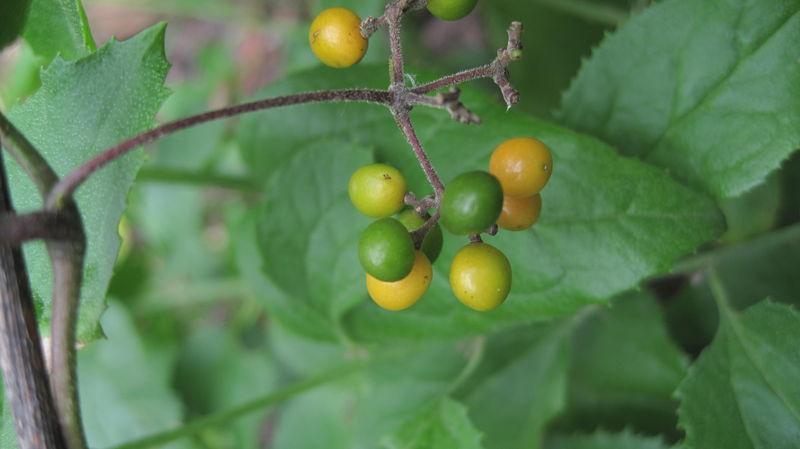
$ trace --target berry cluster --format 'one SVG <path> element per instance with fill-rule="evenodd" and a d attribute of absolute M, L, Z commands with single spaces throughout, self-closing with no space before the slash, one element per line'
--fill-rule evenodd
<path fill-rule="evenodd" d="M 470 242 L 455 255 L 450 268 L 450 285 L 455 296 L 464 304 L 475 310 L 488 311 L 496 308 L 507 298 L 511 285 L 511 266 L 505 255 L 495 247 L 481 241 L 479 233 L 496 231 L 495 224 L 514 232 L 530 228 L 538 218 L 541 207 L 540 191 L 549 180 L 553 164 L 549 149 L 541 141 L 531 138 L 516 138 L 505 141 L 497 147 L 491 157 L 489 171 L 472 171 L 459 175 L 448 184 L 438 206 L 439 213 L 432 217 L 429 213 L 435 202 L 417 201 L 408 192 L 405 178 L 396 168 L 383 164 L 374 164 L 362 167 L 351 176 L 348 187 L 350 199 L 358 210 L 376 220 L 363 231 L 358 246 L 359 261 L 366 272 L 366 284 L 370 297 L 381 307 L 391 310 L 402 310 L 415 304 L 427 290 L 432 278 L 432 265 L 442 250 L 443 238 L 437 219 L 453 234 L 469 236 Z M 407 201 L 416 207 L 403 210 Z M 414 232 L 424 231 L 421 236 Z"/>
<path fill-rule="evenodd" d="M 413 91 L 405 85 L 399 34 L 400 15 L 426 6 L 430 13 L 443 20 L 460 20 L 475 8 L 477 0 L 392 0 L 387 4 L 384 16 L 362 20 L 354 12 L 344 8 L 331 8 L 320 13 L 312 23 L 309 32 L 310 46 L 317 57 L 328 66 L 339 68 L 348 67 L 360 61 L 367 51 L 369 35 L 381 24 L 388 24 L 392 55 L 391 74 L 392 114 L 411 145 L 436 194 L 419 200 L 409 192 L 403 175 L 396 169 L 384 164 L 374 164 L 359 168 L 351 177 L 348 188 L 350 198 L 357 209 L 376 220 L 363 231 L 358 246 L 359 261 L 366 272 L 366 285 L 370 296 L 381 307 L 391 310 L 402 310 L 415 304 L 427 290 L 432 280 L 432 265 L 442 249 L 443 237 L 438 221 L 452 234 L 468 236 L 470 243 L 455 254 L 450 270 L 450 284 L 455 296 L 464 304 L 478 311 L 494 310 L 505 300 L 511 288 L 511 269 L 509 261 L 501 251 L 481 240 L 480 234 L 485 232 L 494 235 L 499 227 L 515 231 L 526 229 L 534 224 L 540 213 L 541 199 L 538 193 L 548 180 L 552 169 L 552 161 L 548 148 L 536 139 L 526 138 L 510 139 L 499 146 L 492 155 L 489 171 L 473 171 L 460 174 L 444 188 L 415 135 L 407 112 L 417 103 L 448 110 L 454 119 L 463 123 L 480 123 L 479 119 L 458 100 L 459 90 L 455 88 L 432 97 L 424 97 L 430 90 Z M 521 58 L 520 22 L 512 22 L 508 32 L 508 46 L 500 49 L 494 62 L 488 66 L 460 73 L 464 80 L 490 76 L 499 87 L 508 106 L 516 102 L 518 95 L 506 78 L 505 68 L 508 62 Z M 447 85 L 455 85 L 458 74 Z"/>

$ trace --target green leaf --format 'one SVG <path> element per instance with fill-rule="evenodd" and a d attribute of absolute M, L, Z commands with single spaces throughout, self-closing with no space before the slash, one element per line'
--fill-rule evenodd
<path fill-rule="evenodd" d="M 22 30 L 26 22 L 30 5 L 30 0 L 5 0 L 3 7 L 3 13 L 0 17 L 0 50 L 15 40 Z"/>
<path fill-rule="evenodd" d="M 81 405 L 88 442 L 91 447 L 109 447 L 162 430 L 180 426 L 183 420 L 182 404 L 171 387 L 174 352 L 164 351 L 163 346 L 154 347 L 146 345 L 127 312 L 119 303 L 112 302 L 103 319 L 103 324 L 107 331 L 108 340 L 94 342 L 79 352 L 78 359 Z M 170 444 L 167 448 L 180 449 L 191 447 L 186 442 Z"/>
<path fill-rule="evenodd" d="M 194 414 L 202 416 L 232 408 L 270 391 L 277 385 L 277 373 L 266 353 L 244 348 L 242 342 L 231 332 L 229 323 L 226 328 L 203 328 L 197 330 L 187 338 L 179 358 L 175 376 L 177 388 Z M 268 409 L 261 412 L 248 415 L 218 429 L 209 429 L 207 433 L 212 434 L 214 438 L 225 441 L 227 446 L 242 449 L 254 449 L 259 447 L 259 432 L 265 421 Z"/>
<path fill-rule="evenodd" d="M 686 432 L 686 448 L 706 448 L 715 447 L 733 449 L 773 449 L 794 448 L 800 440 L 800 382 L 800 352 L 797 345 L 800 340 L 800 314 L 792 307 L 766 301 L 753 306 L 740 315 L 726 309 L 720 329 L 712 345 L 703 352 L 676 393 L 681 402 L 679 410 L 679 424 Z"/>
<path fill-rule="evenodd" d="M 350 176 L 358 167 L 373 162 L 370 153 L 364 149 L 342 140 L 327 139 L 301 148 L 279 168 L 280 172 L 266 189 L 270 193 L 260 211 L 255 228 L 255 235 L 260 251 L 253 260 L 239 263 L 245 271 L 259 270 L 254 276 L 265 275 L 264 282 L 269 284 L 267 295 L 259 295 L 275 315 L 312 337 L 333 339 L 337 334 L 339 317 L 350 308 L 366 299 L 365 278 L 357 258 L 356 248 L 360 232 L 369 222 L 352 207 L 347 194 L 347 183 Z M 249 254 L 254 235 L 250 234 L 241 240 L 240 255 Z M 243 264 L 256 264 L 244 268 Z"/>
<path fill-rule="evenodd" d="M 507 254 L 512 264 L 514 279 L 511 294 L 504 306 L 490 313 L 473 312 L 457 303 L 448 286 L 448 261 L 466 241 L 448 236 L 429 291 L 417 305 L 399 314 L 381 310 L 369 301 L 347 314 L 346 325 L 356 338 L 365 340 L 465 336 L 543 318 L 567 315 L 588 304 L 604 302 L 639 283 L 642 278 L 668 268 L 673 260 L 720 234 L 722 228 L 721 216 L 712 201 L 676 183 L 661 171 L 639 161 L 618 156 L 611 148 L 592 138 L 511 111 L 465 86 L 461 98 L 485 120 L 479 128 L 455 123 L 442 111 L 418 108 L 412 113 L 419 135 L 444 183 L 464 171 L 487 168 L 491 151 L 504 140 L 518 136 L 536 136 L 551 146 L 554 157 L 554 174 L 544 191 L 541 221 L 528 232 L 503 233 L 489 240 Z M 243 117 L 239 134 L 244 157 L 251 169 L 266 179 L 280 178 L 270 183 L 270 199 L 261 217 L 265 224 L 260 231 L 265 259 L 275 258 L 280 278 L 293 301 L 286 300 L 292 309 L 309 300 L 304 282 L 313 282 L 315 276 L 331 276 L 331 269 L 346 270 L 356 283 L 355 267 L 333 266 L 308 278 L 283 260 L 300 255 L 296 251 L 276 255 L 274 243 L 264 244 L 265 228 L 278 240 L 305 239 L 284 230 L 299 229 L 310 232 L 306 224 L 289 224 L 295 207 L 311 218 L 328 214 L 313 237 L 313 251 L 350 253 L 363 226 L 344 196 L 349 175 L 342 160 L 330 161 L 330 157 L 350 158 L 352 143 L 378 149 L 377 159 L 399 167 L 418 196 L 431 192 L 414 155 L 388 113 L 376 105 L 344 104 L 303 105 L 290 113 L 268 111 Z M 299 73 L 264 92 L 262 96 L 352 86 L 379 86 L 386 83 L 382 68 L 360 67 L 333 74 L 319 70 Z M 325 165 L 343 167 L 338 179 L 326 175 L 326 190 L 313 193 L 319 181 L 299 177 L 322 174 Z M 309 166 L 305 172 L 282 165 L 293 156 L 304 160 Z M 362 287 L 339 281 L 344 292 L 367 294 Z M 327 201 L 334 192 L 343 196 L 338 211 Z M 318 304 L 322 314 L 339 299 Z M 350 297 L 342 303 L 349 306 L 359 302 Z M 312 153 L 301 157 L 297 151 Z M 300 184 L 311 185 L 298 190 Z"/>
<path fill-rule="evenodd" d="M 355 447 L 375 448 L 390 435 L 425 411 L 432 405 L 442 400 L 466 366 L 467 360 L 454 344 L 438 344 L 420 348 L 409 347 L 408 355 L 379 364 L 346 380 L 307 392 L 288 403 L 281 411 L 273 445 L 285 449 L 303 448 L 348 449 Z M 313 432 L 308 431 L 310 422 L 315 427 Z"/>
<path fill-rule="evenodd" d="M 66 60 L 73 60 L 93 52 L 96 48 L 81 0 L 32 0 L 29 17 L 23 35 L 35 52 L 49 61 L 59 54 Z"/>
<path fill-rule="evenodd" d="M 431 448 L 444 449 L 481 449 L 481 433 L 477 431 L 468 418 L 466 408 L 461 404 L 446 397 L 436 402 L 402 425 L 385 444 L 387 449 L 427 449 Z"/>
<path fill-rule="evenodd" d="M 569 336 L 576 321 L 570 320 L 550 326 L 540 326 L 498 335 L 488 341 L 483 361 L 474 374 L 454 395 L 468 407 L 470 417 L 475 426 L 484 433 L 484 444 L 487 449 L 519 449 L 539 448 L 542 442 L 545 426 L 563 410 L 566 400 L 567 371 L 570 360 L 570 345 Z"/>
<path fill-rule="evenodd" d="M 670 447 L 659 438 L 637 435 L 626 429 L 619 433 L 610 433 L 606 431 L 599 431 L 590 435 L 581 435 L 559 436 L 552 438 L 548 441 L 547 449 L 670 449 Z M 676 445 L 671 449 L 679 449 Z"/>
<path fill-rule="evenodd" d="M 10 118 L 41 152 L 59 175 L 63 175 L 108 147 L 151 127 L 156 112 L 167 95 L 163 82 L 169 66 L 164 54 L 164 38 L 165 24 L 149 28 L 126 42 L 112 42 L 85 58 L 69 63 L 57 57 L 42 74 L 42 85 L 38 92 L 11 111 Z M 78 326 L 78 340 L 87 341 L 97 334 L 99 317 L 105 306 L 105 295 L 119 247 L 118 225 L 132 181 L 142 161 L 142 152 L 138 151 L 124 157 L 93 175 L 75 194 L 88 237 L 88 247 Z M 51 286 L 50 263 L 42 244 L 26 245 L 26 253 L 35 299 L 41 309 L 39 317 L 48 323 Z M 36 190 L 13 160 L 8 159 L 9 175 L 14 205 L 23 212 L 40 208 L 42 203 Z"/>
<path fill-rule="evenodd" d="M 735 243 L 769 231 L 774 228 L 777 222 L 783 198 L 780 182 L 779 172 L 773 172 L 763 184 L 759 185 L 737 197 L 723 199 L 719 204 L 725 216 L 728 229 L 719 241 L 724 244 Z"/>
<path fill-rule="evenodd" d="M 681 271 L 690 272 L 713 267 L 718 277 L 727 288 L 730 305 L 737 310 L 742 310 L 765 298 L 784 303 L 800 305 L 800 279 L 795 268 L 800 265 L 800 225 L 795 225 L 766 234 L 745 242 L 711 251 L 681 264 Z M 707 277 L 698 278 L 667 304 L 666 311 L 671 333 L 685 347 L 697 353 L 711 342 L 718 326 L 718 314 Z"/>
<path fill-rule="evenodd" d="M 737 195 L 758 184 L 800 145 L 800 55 L 800 0 L 755 1 L 747 0 L 716 0 L 700 2 L 692 0 L 673 0 L 659 2 L 621 27 L 619 31 L 607 38 L 584 66 L 563 99 L 560 116 L 566 124 L 615 144 L 623 154 L 636 156 L 667 169 L 676 176 L 721 198 Z"/>
<path fill-rule="evenodd" d="M 687 362 L 685 355 L 671 342 L 662 320 L 660 309 L 654 298 L 644 293 L 629 293 L 613 301 L 610 309 L 595 310 L 585 318 L 573 335 L 572 344 L 573 350 L 569 375 L 567 412 L 559 419 L 558 428 L 568 430 L 577 429 L 589 431 L 597 428 L 620 429 L 631 427 L 646 433 L 674 433 L 677 402 L 670 397 L 686 374 Z"/>

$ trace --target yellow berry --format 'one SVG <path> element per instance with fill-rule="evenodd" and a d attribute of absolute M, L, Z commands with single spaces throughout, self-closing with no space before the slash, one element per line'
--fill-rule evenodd
<path fill-rule="evenodd" d="M 326 65 L 337 68 L 349 67 L 359 62 L 367 51 L 368 41 L 360 33 L 361 19 L 352 11 L 345 8 L 331 8 L 323 11 L 312 22 L 309 32 L 309 40 L 312 51 Z"/>
<path fill-rule="evenodd" d="M 416 250 L 414 264 L 410 273 L 404 278 L 398 281 L 392 282 L 381 281 L 368 274 L 366 276 L 366 284 L 368 292 L 373 301 L 384 309 L 395 311 L 402 310 L 412 306 L 420 299 L 427 290 L 432 280 L 432 266 L 426 256 L 420 251 Z"/>

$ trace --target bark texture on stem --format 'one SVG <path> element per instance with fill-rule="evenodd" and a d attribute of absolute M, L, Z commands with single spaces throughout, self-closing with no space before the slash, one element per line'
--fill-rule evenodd
<path fill-rule="evenodd" d="M 30 286 L 22 252 L 19 246 L 0 245 L 0 361 L 7 400 L 11 406 L 16 431 L 21 449 L 66 449 L 66 444 L 58 422 L 47 376 Z M 12 204 L 2 157 L 0 157 L 0 213 L 13 213 Z"/>
<path fill-rule="evenodd" d="M 68 240 L 79 237 L 75 230 L 76 224 L 70 219 L 70 215 L 60 211 L 38 211 L 29 213 L 21 214 L 4 213 L 0 214 L 0 245 L 18 246 L 25 242 L 35 240 Z"/>

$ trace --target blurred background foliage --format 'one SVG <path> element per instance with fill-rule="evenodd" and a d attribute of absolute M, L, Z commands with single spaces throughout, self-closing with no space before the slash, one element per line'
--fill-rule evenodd
<path fill-rule="evenodd" d="M 149 159 L 137 178 L 120 230 L 124 240 L 109 293 L 112 299 L 102 322 L 108 340 L 93 343 L 79 352 L 80 388 L 92 447 L 108 447 L 240 404 L 288 383 L 358 356 L 359 347 L 322 343 L 297 336 L 272 321 L 236 263 L 232 245 L 238 226 L 250 206 L 264 197 L 255 173 L 250 173 L 241 159 L 234 134 L 235 121 L 211 123 L 164 139 L 148 148 Z M 685 374 L 687 361 L 709 343 L 716 328 L 716 310 L 704 279 L 690 285 L 667 278 L 656 284 L 655 297 L 645 292 L 620 298 L 614 311 L 589 309 L 590 317 L 577 326 L 561 323 L 531 327 L 492 337 L 471 382 L 450 385 L 476 353 L 467 342 L 428 344 L 420 355 L 398 367 L 384 366 L 303 394 L 276 409 L 267 409 L 169 446 L 179 448 L 340 448 L 373 447 L 405 417 L 393 390 L 403 391 L 402 409 L 414 410 L 447 393 L 474 409 L 470 417 L 478 427 L 521 425 L 489 399 L 522 383 L 537 382 L 561 393 L 567 388 L 551 367 L 570 363 L 568 393 L 521 398 L 541 426 L 554 419 L 552 447 L 570 447 L 556 435 L 580 431 L 632 429 L 677 440 L 672 392 Z M 158 21 L 168 21 L 166 54 L 173 65 L 166 84 L 174 91 L 158 114 L 161 122 L 253 98 L 254 93 L 278 79 L 318 64 L 307 47 L 307 26 L 314 13 L 331 6 L 347 6 L 363 16 L 381 14 L 384 0 L 84 0 L 84 5 L 98 46 L 114 35 L 122 41 Z M 510 20 L 524 20 L 524 59 L 512 68 L 512 80 L 521 93 L 520 109 L 547 120 L 581 63 L 608 32 L 650 3 L 645 0 L 485 0 L 466 20 L 448 24 L 423 13 L 411 15 L 403 31 L 409 64 L 427 72 L 448 73 L 488 62 L 505 39 L 505 30 Z M 730 229 L 720 242 L 735 245 L 711 257 L 719 258 L 721 276 L 742 284 L 733 302 L 761 299 L 764 290 L 747 291 L 755 282 L 741 277 L 735 264 L 758 257 L 767 266 L 796 267 L 800 253 L 796 228 L 758 239 L 765 231 L 797 221 L 800 210 L 796 193 L 798 157 L 761 186 L 723 205 Z M 0 54 L 0 97 L 4 111 L 37 90 L 39 68 L 48 61 L 21 42 Z M 383 63 L 388 58 L 384 37 L 372 39 L 366 62 Z M 799 287 L 775 282 L 771 297 L 791 301 Z M 518 447 L 498 436 L 490 435 L 487 447 Z M 640 354 L 637 370 L 620 370 L 632 354 Z M 685 354 L 669 341 L 668 332 L 682 344 Z M 498 93 L 489 82 L 480 84 L 491 96 Z M 794 252 L 782 251 L 778 261 L 772 253 L 789 245 Z"/>

